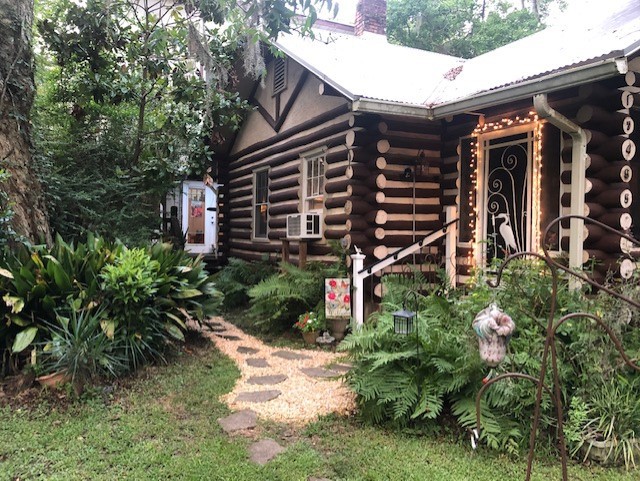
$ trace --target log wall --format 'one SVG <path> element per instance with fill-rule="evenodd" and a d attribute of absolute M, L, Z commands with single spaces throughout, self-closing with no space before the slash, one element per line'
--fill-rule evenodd
<path fill-rule="evenodd" d="M 640 74 L 632 72 L 626 76 L 563 91 L 549 95 L 551 106 L 584 128 L 588 136 L 585 196 L 585 214 L 616 229 L 640 235 L 640 177 L 636 148 L 640 135 L 636 126 L 640 125 Z M 474 115 L 461 115 L 444 122 L 442 149 L 442 205 L 459 205 L 461 217 L 458 251 L 459 281 L 464 282 L 469 274 L 473 260 L 471 227 L 474 223 L 475 187 L 471 183 L 471 149 L 475 149 L 475 139 L 470 137 L 479 119 Z M 542 229 L 556 216 L 549 213 L 568 214 L 570 210 L 571 184 L 571 137 L 560 133 L 554 126 L 546 124 L 543 131 L 541 188 L 544 193 L 542 200 L 541 225 Z M 588 224 L 583 232 L 584 248 L 584 264 L 593 265 L 596 279 L 603 280 L 607 272 L 613 271 L 626 278 L 633 273 L 635 266 L 628 244 Z M 496 109 L 485 109 L 486 122 L 523 115 L 532 109 L 530 100 Z M 569 247 L 568 225 L 564 225 L 553 234 L 563 251 Z"/>

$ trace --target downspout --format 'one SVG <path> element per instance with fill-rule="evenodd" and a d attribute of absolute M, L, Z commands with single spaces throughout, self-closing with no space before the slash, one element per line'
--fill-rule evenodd
<path fill-rule="evenodd" d="M 586 146 L 587 142 L 585 131 L 576 124 L 550 107 L 546 94 L 538 94 L 533 97 L 534 106 L 539 118 L 547 120 L 562 131 L 570 135 L 573 141 L 572 147 L 571 180 L 570 214 L 583 216 L 585 203 Z M 583 235 L 584 223 L 583 219 L 571 218 L 570 222 L 569 257 L 569 268 L 581 270 L 583 263 Z"/>

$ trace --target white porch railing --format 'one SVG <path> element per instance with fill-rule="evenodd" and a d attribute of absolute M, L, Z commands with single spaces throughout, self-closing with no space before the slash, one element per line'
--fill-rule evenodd
<path fill-rule="evenodd" d="M 373 274 L 405 258 L 426 246 L 431 244 L 446 235 L 445 247 L 446 269 L 451 285 L 456 285 L 456 260 L 457 224 L 458 220 L 456 207 L 448 205 L 445 209 L 445 223 L 442 228 L 431 233 L 407 247 L 399 249 L 385 258 L 364 269 L 365 255 L 359 252 L 352 255 L 353 308 L 353 315 L 355 326 L 360 327 L 364 321 L 364 280 Z"/>

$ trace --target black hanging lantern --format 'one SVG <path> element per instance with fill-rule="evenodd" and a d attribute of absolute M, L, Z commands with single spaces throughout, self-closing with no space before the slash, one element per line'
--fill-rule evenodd
<path fill-rule="evenodd" d="M 413 333 L 415 326 L 416 312 L 410 311 L 403 307 L 404 308 L 393 313 L 394 327 L 394 333 L 402 335 L 407 335 Z"/>

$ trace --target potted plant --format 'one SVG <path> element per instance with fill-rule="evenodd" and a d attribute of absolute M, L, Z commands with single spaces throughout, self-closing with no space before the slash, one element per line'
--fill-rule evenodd
<path fill-rule="evenodd" d="M 573 455 L 580 455 L 584 461 L 588 459 L 601 464 L 620 464 L 624 462 L 627 467 L 634 466 L 640 454 L 640 400 L 636 394 L 640 385 L 640 377 L 630 380 L 622 376 L 618 376 L 612 379 L 596 383 L 588 391 L 572 399 L 566 433 Z"/>
<path fill-rule="evenodd" d="M 309 311 L 299 316 L 298 320 L 293 326 L 301 331 L 305 343 L 310 344 L 315 344 L 316 340 L 320 333 L 320 330 L 324 327 L 323 323 L 318 314 L 312 311 Z"/>

